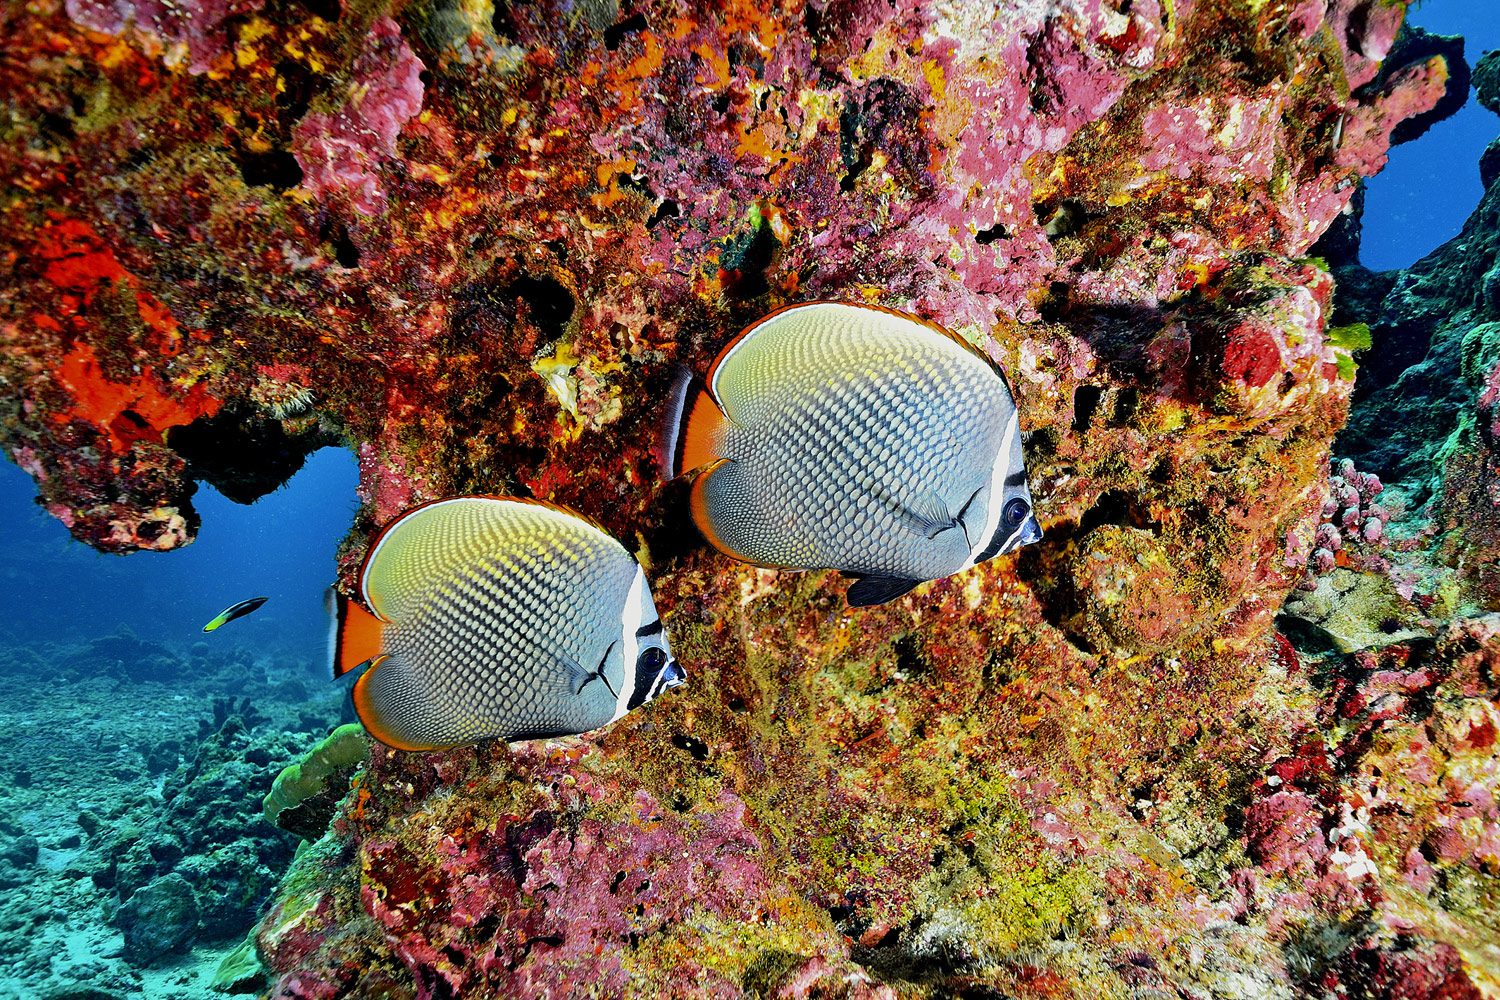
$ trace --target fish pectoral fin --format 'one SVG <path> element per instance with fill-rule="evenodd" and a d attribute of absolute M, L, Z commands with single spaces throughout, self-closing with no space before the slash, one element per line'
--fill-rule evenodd
<path fill-rule="evenodd" d="M 612 696 L 618 696 L 605 673 L 605 669 L 610 652 L 616 643 L 612 642 L 605 652 L 597 668 L 590 672 L 573 658 L 564 653 L 559 652 L 555 654 L 564 667 L 568 678 L 570 694 L 578 696 L 588 684 L 596 680 L 601 681 Z"/>
<path fill-rule="evenodd" d="M 882 604 L 903 596 L 923 581 L 896 577 L 870 576 L 859 576 L 847 592 L 846 600 L 849 607 L 866 607 Z"/>
<path fill-rule="evenodd" d="M 930 539 L 944 531 L 953 528 L 957 523 L 943 499 L 933 490 L 929 488 L 924 490 L 908 505 L 907 510 L 921 531 Z"/>
<path fill-rule="evenodd" d="M 929 539 L 935 538 L 939 534 L 956 526 L 958 522 L 950 512 L 946 504 L 935 491 L 929 488 L 923 490 L 910 500 L 902 500 L 877 487 L 874 492 L 875 497 L 909 527 Z"/>
<path fill-rule="evenodd" d="M 598 679 L 598 674 L 587 670 L 575 660 L 559 652 L 557 656 L 566 671 L 570 693 L 576 696 L 592 681 Z"/>

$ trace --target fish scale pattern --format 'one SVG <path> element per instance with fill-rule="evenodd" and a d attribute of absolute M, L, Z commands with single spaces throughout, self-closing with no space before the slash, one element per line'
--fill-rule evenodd
<path fill-rule="evenodd" d="M 954 516 L 979 492 L 965 519 L 971 531 L 983 524 L 991 475 L 1013 405 L 1004 383 L 986 363 L 944 335 L 915 322 L 871 310 L 857 323 L 827 321 L 815 307 L 775 316 L 726 353 L 713 377 L 728 418 L 717 452 L 730 461 L 713 469 L 704 485 L 705 506 L 718 542 L 751 562 L 793 568 L 833 568 L 853 573 L 931 580 L 958 571 L 968 559 L 971 544 L 960 529 L 931 536 L 924 518 L 935 497 Z"/>
<path fill-rule="evenodd" d="M 369 585 L 380 597 L 376 608 L 394 621 L 385 638 L 391 659 L 378 666 L 369 691 L 391 731 L 416 746 L 459 744 L 496 736 L 508 739 L 586 731 L 610 720 L 625 673 L 620 639 L 621 615 L 637 565 L 618 542 L 576 517 L 541 506 L 508 501 L 471 499 L 432 505 L 394 527 L 372 560 Z M 570 690 L 570 663 L 591 671 L 602 668 L 604 682 L 590 682 L 576 695 Z"/>

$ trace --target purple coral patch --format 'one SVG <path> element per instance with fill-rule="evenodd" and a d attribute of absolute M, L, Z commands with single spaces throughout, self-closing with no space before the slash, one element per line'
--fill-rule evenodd
<path fill-rule="evenodd" d="M 382 160 L 396 154 L 396 141 L 403 125 L 420 111 L 425 90 L 420 77 L 423 67 L 391 18 L 385 17 L 375 22 L 353 64 L 342 107 L 334 112 L 311 111 L 294 128 L 292 149 L 304 174 L 303 186 L 319 197 L 337 193 L 348 197 L 356 211 L 373 216 L 385 207 L 386 195 L 381 179 Z"/>

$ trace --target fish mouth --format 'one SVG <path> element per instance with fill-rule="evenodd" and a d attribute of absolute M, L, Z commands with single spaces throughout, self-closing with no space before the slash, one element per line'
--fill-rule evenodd
<path fill-rule="evenodd" d="M 670 659 L 664 667 L 657 674 L 648 691 L 644 701 L 651 701 L 666 691 L 681 686 L 686 683 L 686 673 L 675 659 Z"/>
<path fill-rule="evenodd" d="M 1013 547 L 1018 547 L 1040 541 L 1044 533 L 1034 515 L 1028 517 L 1023 524 L 1018 537 Z"/>
<path fill-rule="evenodd" d="M 681 686 L 687 682 L 686 673 L 674 658 L 663 668 L 659 684 L 659 690 L 667 690 Z"/>
<path fill-rule="evenodd" d="M 975 557 L 974 565 L 1010 552 L 1024 545 L 1038 541 L 1042 538 L 1043 532 L 1033 513 L 1018 526 L 1006 532 L 1006 527 L 1003 523 L 998 527 L 985 550 Z"/>

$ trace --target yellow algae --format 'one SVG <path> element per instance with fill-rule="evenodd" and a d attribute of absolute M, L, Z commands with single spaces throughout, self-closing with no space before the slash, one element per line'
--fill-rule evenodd
<path fill-rule="evenodd" d="M 574 353 L 571 344 L 559 341 L 552 356 L 537 359 L 531 367 L 543 380 L 548 390 L 569 414 L 577 418 L 578 380 L 572 373 L 582 360 Z"/>

